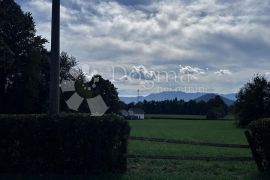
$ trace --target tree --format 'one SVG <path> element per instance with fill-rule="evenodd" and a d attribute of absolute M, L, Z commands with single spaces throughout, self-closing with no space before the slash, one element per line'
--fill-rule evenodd
<path fill-rule="evenodd" d="M 75 57 L 71 55 L 67 55 L 69 54 L 66 52 L 61 52 L 60 57 L 60 81 L 64 80 L 62 79 L 68 80 L 70 78 L 69 73 L 72 68 L 78 65 L 78 63 Z"/>
<path fill-rule="evenodd" d="M 0 3 L 0 50 L 1 63 L 0 70 L 1 74 L 0 87 L 1 100 L 0 101 L 1 107 L 0 111 L 6 113 L 31 113 L 36 112 L 39 107 L 38 97 L 39 95 L 38 88 L 42 75 L 40 72 L 40 66 L 42 59 L 47 52 L 44 47 L 44 44 L 48 41 L 40 36 L 36 36 L 36 32 L 33 19 L 30 13 L 23 13 L 20 7 L 12 0 L 2 0 Z"/>
<path fill-rule="evenodd" d="M 269 104 L 270 96 L 270 84 L 266 79 L 265 77 L 260 75 L 256 75 L 252 80 L 253 81 L 249 82 L 242 87 L 239 92 L 237 96 L 237 99 L 235 105 L 235 111 L 238 121 L 238 125 L 241 126 L 245 126 L 249 124 L 251 122 L 260 118 L 266 117 L 270 117 L 270 102 Z"/>
<path fill-rule="evenodd" d="M 207 102 L 208 109 L 207 114 L 207 119 L 219 119 L 225 117 L 225 116 L 228 112 L 228 107 L 224 102 L 220 96 L 215 96 L 215 98 L 211 99 Z"/>
<path fill-rule="evenodd" d="M 107 113 L 118 113 L 120 109 L 120 101 L 118 95 L 117 88 L 108 80 L 103 79 L 101 75 L 95 75 L 91 80 L 89 83 L 92 85 L 94 84 L 94 81 L 97 77 L 99 79 L 98 83 L 95 83 L 96 84 L 96 88 L 93 88 L 93 96 L 101 95 L 103 99 L 107 106 L 109 106 L 109 111 L 108 109 Z"/>
<path fill-rule="evenodd" d="M 6 86 L 7 86 L 9 82 L 7 81 L 8 73 L 9 72 L 11 68 L 13 63 L 14 63 L 14 59 L 13 58 L 14 54 L 10 49 L 3 41 L 4 40 L 0 39 L 0 112 L 5 110 L 5 106 L 6 107 L 3 102 L 6 102 L 6 95 L 5 97 L 6 91 Z"/>
<path fill-rule="evenodd" d="M 89 113 L 90 111 L 88 104 L 86 100 L 92 98 L 94 98 L 100 95 L 103 99 L 105 103 L 109 108 L 107 112 L 105 113 L 119 113 L 120 109 L 124 107 L 125 105 L 119 99 L 117 89 L 112 83 L 108 80 L 103 79 L 101 75 L 94 75 L 89 82 L 85 76 L 84 73 L 80 70 L 77 72 L 80 76 L 75 79 L 75 89 L 77 94 L 84 99 L 81 104 L 78 110 L 80 112 L 85 113 Z M 72 96 L 74 92 L 68 93 L 70 92 L 64 92 L 66 93 L 62 93 L 63 100 L 67 100 Z M 63 111 L 68 112 L 70 111 L 75 112 L 71 110 L 65 104 L 62 109 Z"/>
<path fill-rule="evenodd" d="M 209 109 L 206 115 L 206 118 L 211 120 L 215 120 L 218 119 L 223 118 L 226 114 L 224 110 L 221 106 L 217 107 L 213 107 Z"/>
<path fill-rule="evenodd" d="M 50 66 L 50 52 L 47 51 L 44 46 L 47 40 L 41 37 L 36 35 L 35 25 L 31 13 L 24 13 L 18 4 L 13 0 L 4 0 L 0 2 L 0 113 L 44 113 L 48 111 L 49 99 Z M 63 79 L 67 77 L 71 68 L 77 65 L 76 57 L 70 56 L 65 52 L 62 52 L 60 56 L 60 78 Z"/>

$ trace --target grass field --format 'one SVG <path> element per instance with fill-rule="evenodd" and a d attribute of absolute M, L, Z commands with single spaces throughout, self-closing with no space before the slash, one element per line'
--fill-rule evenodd
<path fill-rule="evenodd" d="M 206 119 L 206 116 L 202 115 L 185 115 L 169 114 L 145 114 L 145 118 L 148 119 L 182 119 L 186 120 L 191 119 L 189 120 L 202 119 Z"/>
<path fill-rule="evenodd" d="M 145 118 L 148 119 L 168 119 L 185 120 L 202 120 L 206 119 L 206 116 L 204 115 L 187 115 L 171 114 L 145 114 Z M 233 115 L 231 114 L 229 114 L 222 119 L 224 120 L 233 120 L 235 119 Z"/>
<path fill-rule="evenodd" d="M 197 121 L 184 120 L 180 121 L 176 120 L 147 120 L 143 121 L 129 121 L 132 128 L 131 135 L 133 136 L 154 137 L 170 139 L 190 140 L 195 141 L 218 143 L 243 144 L 247 144 L 244 134 L 244 130 L 242 129 L 235 128 L 235 126 L 232 122 L 228 121 L 218 121 L 196 120 Z M 179 145 L 162 143 L 154 142 L 130 141 L 129 148 L 129 152 L 132 153 L 155 154 L 160 155 L 205 155 L 209 156 L 222 155 L 222 156 L 241 155 L 250 156 L 250 152 L 249 149 L 240 149 L 222 148 L 208 147 L 188 145 Z"/>
<path fill-rule="evenodd" d="M 122 175 L 112 174 L 107 174 L 95 177 L 83 176 L 65 176 L 67 177 L 51 175 L 27 177 L 15 176 L 14 175 L 0 176 L 0 179 L 28 179 L 32 180 L 41 179 L 70 179 L 74 180 L 81 179 L 86 180 L 91 179 L 117 179 L 115 180 L 122 179 L 139 180 L 146 179 L 161 180 L 166 179 L 170 180 L 187 179 L 222 179 L 226 180 L 237 179 L 250 180 L 263 179 L 270 179 L 270 174 L 259 174 L 254 161 L 246 162 L 231 162 L 209 161 L 189 161 L 167 160 L 128 159 L 128 169 L 127 173 Z M 161 119 L 150 119 L 146 120 L 129 121 L 131 128 L 131 135 L 134 136 L 155 137 L 171 139 L 188 140 L 217 143 L 243 144 L 247 144 L 244 134 L 244 129 L 240 129 L 236 127 L 233 121 L 218 121 L 196 120 L 183 120 Z M 129 153 L 149 155 L 171 155 L 200 156 L 246 156 L 250 158 L 251 154 L 249 149 L 241 149 L 225 148 L 209 147 L 186 145 L 169 144 L 165 143 L 138 141 L 130 140 L 128 149 Z"/>
<path fill-rule="evenodd" d="M 126 177 L 133 179 L 139 178 L 140 176 L 148 179 L 269 179 L 269 175 L 265 174 L 259 174 L 256 167 L 255 162 L 228 162 L 196 161 L 182 161 L 160 160 L 151 160 L 133 159 L 129 161 L 129 171 Z M 155 137 L 171 139 L 189 140 L 205 142 L 239 144 L 248 144 L 244 135 L 244 129 L 240 129 L 236 127 L 233 121 L 229 121 L 185 120 L 151 119 L 152 120 L 136 121 L 129 121 L 132 128 L 131 135 L 134 136 Z M 130 141 L 129 146 L 129 153 L 139 154 L 158 155 L 212 156 L 240 156 L 251 157 L 250 149 L 219 148 L 215 147 L 209 147 L 186 145 L 169 144 L 154 142 Z"/>

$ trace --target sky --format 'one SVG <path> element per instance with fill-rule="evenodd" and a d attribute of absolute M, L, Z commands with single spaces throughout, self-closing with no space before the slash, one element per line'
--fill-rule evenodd
<path fill-rule="evenodd" d="M 105 78 L 111 80 L 118 89 L 120 96 L 136 96 L 139 88 L 141 95 L 165 91 L 235 93 L 256 74 L 260 73 L 268 78 L 270 77 L 270 0 L 259 1 L 255 0 L 157 0 L 61 0 L 61 51 L 65 51 L 77 58 L 80 68 L 90 77 L 94 74 L 100 74 Z M 50 41 L 51 23 L 51 0 L 17 0 L 24 11 L 32 12 L 36 25 L 37 33 Z M 50 42 L 45 46 L 50 50 Z"/>

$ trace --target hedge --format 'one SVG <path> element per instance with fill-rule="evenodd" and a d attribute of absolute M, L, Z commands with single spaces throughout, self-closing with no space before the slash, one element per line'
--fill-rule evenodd
<path fill-rule="evenodd" d="M 255 151 L 256 149 L 258 156 L 257 160 L 258 158 L 260 162 L 259 166 L 261 166 L 260 170 L 263 171 L 269 171 L 270 169 L 270 118 L 264 118 L 266 119 L 261 119 L 253 122 L 248 125 L 250 126 L 248 126 L 252 133 L 252 137 L 254 142 Z"/>
<path fill-rule="evenodd" d="M 0 173 L 63 173 L 82 174 L 108 172 L 122 172 L 126 170 L 127 164 L 126 154 L 127 152 L 127 142 L 130 130 L 128 123 L 115 115 L 108 115 L 101 117 L 92 117 L 87 114 L 62 114 L 57 116 L 41 115 L 0 115 Z"/>

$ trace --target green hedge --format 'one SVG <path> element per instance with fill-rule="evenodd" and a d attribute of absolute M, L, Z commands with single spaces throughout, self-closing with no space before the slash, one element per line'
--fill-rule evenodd
<path fill-rule="evenodd" d="M 264 118 L 266 119 L 261 119 L 253 122 L 249 124 L 249 129 L 251 130 L 252 134 L 252 136 L 254 139 L 255 146 L 258 153 L 260 157 L 262 166 L 264 171 L 268 170 L 269 172 L 270 168 L 270 118 Z"/>
<path fill-rule="evenodd" d="M 127 150 L 127 144 L 130 128 L 127 122 L 114 115 L 108 115 L 101 117 L 92 117 L 86 114 L 62 114 L 57 116 L 39 115 L 0 115 L 0 173 L 73 173 L 77 174 L 107 172 L 122 172 L 126 170 L 127 162 L 126 156 Z"/>

